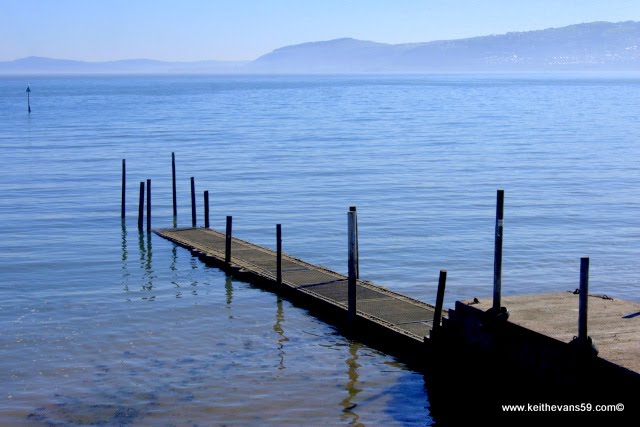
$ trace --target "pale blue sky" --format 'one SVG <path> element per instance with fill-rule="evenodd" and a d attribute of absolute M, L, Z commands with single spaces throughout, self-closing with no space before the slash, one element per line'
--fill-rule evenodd
<path fill-rule="evenodd" d="M 0 60 L 9 60 L 32 55 L 85 60 L 101 60 L 143 58 L 167 60 L 192 60 L 207 59 L 236 60 L 253 59 L 285 45 L 347 37 L 390 43 L 417 42 L 558 27 L 583 22 L 640 20 L 640 0 L 296 0 L 0 0 Z"/>

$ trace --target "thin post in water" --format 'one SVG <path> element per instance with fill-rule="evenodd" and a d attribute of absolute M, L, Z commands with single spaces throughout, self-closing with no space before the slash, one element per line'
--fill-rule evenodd
<path fill-rule="evenodd" d="M 493 306 L 492 308 L 495 313 L 499 313 L 501 308 L 501 291 L 502 269 L 502 255 L 503 239 L 504 217 L 504 190 L 500 189 L 497 192 L 496 214 L 495 233 L 494 262 L 494 276 L 493 299 Z"/>
<path fill-rule="evenodd" d="M 190 177 L 191 189 L 191 196 L 192 218 L 192 227 L 194 227 L 195 228 L 197 223 L 196 218 L 196 205 L 195 188 L 195 184 L 194 177 Z"/>
<path fill-rule="evenodd" d="M 209 191 L 207 190 L 205 191 L 204 192 L 204 223 L 205 228 L 209 228 L 210 227 L 209 214 Z"/>
<path fill-rule="evenodd" d="M 144 182 L 140 182 L 139 204 L 138 215 L 138 228 L 140 231 L 143 229 L 143 225 L 144 207 L 145 184 Z"/>
<path fill-rule="evenodd" d="M 277 273 L 276 277 L 277 285 L 280 286 L 282 285 L 282 235 L 281 224 L 277 224 L 276 227 L 277 252 L 276 267 L 276 273 Z"/>
<path fill-rule="evenodd" d="M 122 180 L 121 201 L 121 218 L 125 218 L 125 207 L 126 179 L 126 160 L 122 158 Z"/>
<path fill-rule="evenodd" d="M 359 270 L 359 250 L 358 243 L 359 239 L 358 232 L 357 213 L 357 209 L 356 206 L 350 206 L 349 211 L 355 212 L 355 229 L 356 239 L 355 260 L 355 269 L 356 279 L 360 279 Z"/>
<path fill-rule="evenodd" d="M 176 218 L 177 216 L 177 200 L 176 179 L 175 157 L 175 152 L 172 152 L 172 188 L 173 210 L 173 217 Z"/>
<path fill-rule="evenodd" d="M 147 192 L 146 196 L 147 204 L 147 232 L 150 233 L 151 231 L 151 180 L 147 179 L 146 183 L 147 185 Z"/>
<path fill-rule="evenodd" d="M 578 334 L 578 339 L 581 341 L 587 341 L 588 333 L 587 329 L 588 311 L 589 266 L 589 257 L 582 257 L 580 265 L 580 277 L 579 300 L 579 311 Z"/>
<path fill-rule="evenodd" d="M 439 277 L 437 292 L 435 309 L 433 321 L 433 330 L 438 329 L 441 325 L 442 312 L 445 289 L 446 284 L 447 270 L 440 270 Z"/>
<path fill-rule="evenodd" d="M 232 231 L 232 216 L 227 216 L 226 218 L 226 222 L 225 255 L 225 261 L 228 265 L 231 261 L 231 253 Z"/>
<path fill-rule="evenodd" d="M 347 312 L 349 321 L 353 321 L 355 319 L 357 311 L 356 306 L 356 285 L 357 279 L 356 274 L 357 244 L 356 221 L 356 212 L 351 209 L 348 213 L 348 314 Z"/>

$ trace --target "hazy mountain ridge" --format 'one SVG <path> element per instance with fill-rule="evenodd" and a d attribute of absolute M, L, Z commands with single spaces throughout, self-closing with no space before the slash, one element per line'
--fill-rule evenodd
<path fill-rule="evenodd" d="M 0 63 L 0 74 L 99 73 L 163 74 L 194 73 L 210 74 L 225 73 L 372 73 L 476 72 L 594 70 L 617 71 L 640 71 L 640 22 L 628 21 L 616 23 L 597 22 L 533 31 L 484 36 L 463 39 L 401 44 L 396 45 L 345 38 L 287 46 L 275 50 L 252 61 L 229 62 L 225 61 L 169 62 L 144 59 L 98 62 L 90 62 L 31 57 Z"/>
<path fill-rule="evenodd" d="M 242 66 L 246 65 L 247 61 L 213 61 L 173 62 L 145 59 L 133 59 L 112 61 L 92 62 L 49 58 L 34 56 L 0 63 L 0 74 L 31 74 L 40 73 L 44 74 L 53 73 L 77 74 L 112 73 L 150 74 L 207 73 L 230 73 L 237 72 Z"/>
<path fill-rule="evenodd" d="M 323 42 L 305 44 L 278 49 L 248 64 L 248 68 L 269 72 L 410 72 L 552 70 L 577 69 L 640 70 L 640 22 L 629 21 L 618 23 L 597 22 L 543 30 L 476 37 L 464 39 L 393 45 L 361 41 L 352 39 L 340 39 Z"/>

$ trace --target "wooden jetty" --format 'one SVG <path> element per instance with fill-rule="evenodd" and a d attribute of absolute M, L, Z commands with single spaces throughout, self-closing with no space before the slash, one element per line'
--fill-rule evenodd
<path fill-rule="evenodd" d="M 254 280 L 280 287 L 279 291 L 293 293 L 304 298 L 311 299 L 339 313 L 346 319 L 348 314 L 348 276 L 303 261 L 285 254 L 281 255 L 281 284 L 278 283 L 278 252 L 232 237 L 230 241 L 230 254 L 227 245 L 227 234 L 206 228 L 172 228 L 155 230 L 157 234 L 190 250 L 205 260 L 241 275 L 250 276 Z M 358 278 L 356 282 L 356 314 L 358 319 L 393 332 L 406 340 L 422 343 L 433 327 L 435 307 Z"/>
<path fill-rule="evenodd" d="M 480 412 L 501 416 L 497 403 L 529 402 L 537 398 L 545 402 L 555 398 L 558 403 L 606 403 L 623 403 L 625 418 L 635 419 L 638 414 L 637 393 L 640 387 L 640 304 L 601 298 L 591 298 L 588 291 L 589 261 L 587 257 L 581 259 L 579 291 L 502 298 L 502 254 L 504 190 L 498 190 L 496 208 L 493 297 L 469 302 L 457 301 L 454 309 L 443 312 L 446 271 L 441 270 L 435 307 L 359 278 L 356 208 L 352 206 L 348 213 L 348 275 L 341 274 L 282 253 L 281 225 L 276 226 L 276 251 L 232 237 L 232 218 L 228 216 L 224 233 L 209 228 L 209 191 L 204 191 L 205 228 L 196 227 L 195 180 L 191 177 L 191 198 L 192 228 L 176 228 L 175 157 L 172 152 L 173 201 L 174 227 L 154 230 L 156 234 L 188 249 L 202 260 L 247 281 L 255 283 L 300 302 L 316 316 L 342 327 L 342 331 L 394 355 L 424 371 L 429 377 L 429 399 L 436 409 L 454 405 L 439 418 L 459 426 L 462 419 Z M 145 183 L 140 181 L 138 228 L 142 233 L 143 225 Z M 147 232 L 151 231 L 151 187 L 147 179 Z M 123 159 L 122 217 L 125 209 L 125 163 Z M 465 402 L 466 410 L 459 410 L 459 402 Z"/>

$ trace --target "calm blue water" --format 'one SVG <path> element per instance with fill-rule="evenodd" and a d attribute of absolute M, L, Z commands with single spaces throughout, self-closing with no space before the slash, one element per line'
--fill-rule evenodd
<path fill-rule="evenodd" d="M 0 419 L 11 425 L 145 425 L 278 424 L 305 421 L 313 424 L 426 425 L 433 423 L 423 377 L 386 355 L 339 336 L 334 329 L 274 295 L 230 279 L 155 235 L 139 235 L 136 226 L 138 182 L 152 178 L 154 227 L 171 226 L 171 151 L 177 152 L 179 226 L 190 226 L 189 177 L 195 175 L 198 194 L 210 190 L 212 227 L 222 229 L 225 215 L 234 215 L 234 235 L 274 248 L 275 223 L 283 223 L 285 252 L 346 273 L 346 212 L 350 205 L 358 205 L 361 277 L 433 303 L 439 268 L 449 269 L 446 306 L 458 299 L 489 296 L 492 289 L 495 191 L 506 189 L 503 293 L 516 294 L 572 290 L 578 286 L 580 256 L 591 256 L 591 291 L 639 302 L 640 206 L 640 82 L 638 78 L 506 76 L 342 77 L 251 77 L 0 77 L 0 218 L 4 227 L 0 247 Z M 128 159 L 127 221 L 120 223 L 120 166 Z M 32 115 L 26 114 L 26 84 L 31 84 Z"/>

